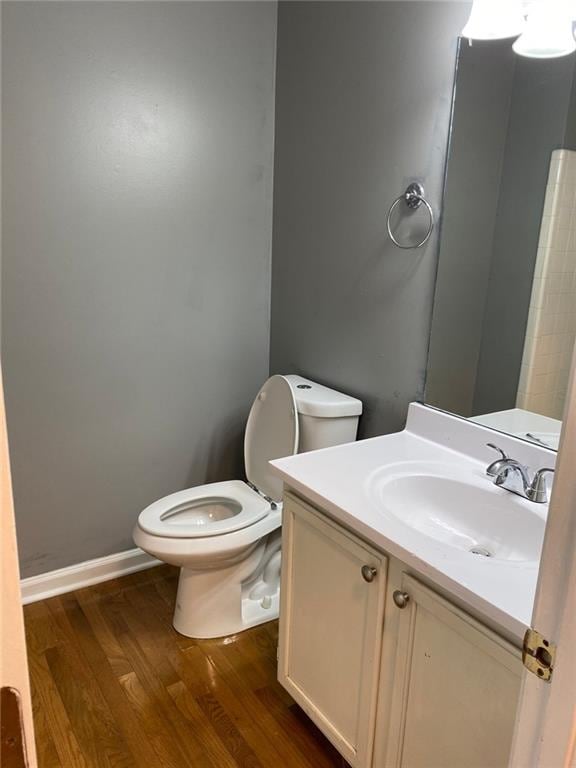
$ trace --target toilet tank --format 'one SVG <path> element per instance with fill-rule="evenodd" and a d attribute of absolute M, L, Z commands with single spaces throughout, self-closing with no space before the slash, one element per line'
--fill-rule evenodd
<path fill-rule="evenodd" d="M 298 413 L 299 431 L 299 453 L 325 448 L 356 440 L 359 418 L 362 412 L 362 401 L 296 375 L 284 375 L 292 387 Z"/>

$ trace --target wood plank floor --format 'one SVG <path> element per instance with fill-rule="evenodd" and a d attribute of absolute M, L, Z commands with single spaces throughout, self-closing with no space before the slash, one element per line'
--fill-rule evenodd
<path fill-rule="evenodd" d="M 216 641 L 195 641 L 178 635 L 171 625 L 178 570 L 163 566 L 26 606 L 25 615 L 36 732 L 40 768 L 156 768 L 233 768 L 240 766 L 251 768 L 341 768 L 346 764 L 276 681 L 277 622 L 266 624 L 236 636 Z"/>

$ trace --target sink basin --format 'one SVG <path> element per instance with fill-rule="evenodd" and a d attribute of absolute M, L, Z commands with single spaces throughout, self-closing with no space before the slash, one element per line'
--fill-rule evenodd
<path fill-rule="evenodd" d="M 470 482 L 441 474 L 409 472 L 387 472 L 375 473 L 369 484 L 369 494 L 380 510 L 426 536 L 475 556 L 522 562 L 539 561 L 545 527 L 544 510 L 538 510 L 539 505 L 491 485 L 488 478 L 472 476 Z"/>

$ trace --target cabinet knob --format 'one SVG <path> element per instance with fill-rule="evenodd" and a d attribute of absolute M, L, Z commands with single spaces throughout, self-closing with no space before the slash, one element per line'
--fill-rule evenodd
<path fill-rule="evenodd" d="M 393 591 L 393 600 L 395 604 L 398 608 L 402 609 L 406 607 L 410 599 L 409 594 L 400 590 Z"/>
<path fill-rule="evenodd" d="M 363 578 L 366 582 L 372 582 L 377 575 L 377 569 L 371 566 L 367 565 L 363 565 L 361 569 L 361 573 Z"/>

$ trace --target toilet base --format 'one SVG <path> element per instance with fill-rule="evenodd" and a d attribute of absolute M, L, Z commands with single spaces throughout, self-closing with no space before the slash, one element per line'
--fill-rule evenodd
<path fill-rule="evenodd" d="M 230 636 L 259 625 L 277 619 L 279 615 L 279 592 L 267 599 L 255 600 L 248 597 L 241 600 L 241 614 L 240 618 L 236 615 L 227 619 L 221 617 L 216 621 L 212 619 L 208 620 L 199 620 L 194 608 L 188 611 L 176 607 L 173 620 L 173 626 L 179 634 L 196 639 L 207 639 Z"/>
<path fill-rule="evenodd" d="M 247 558 L 226 567 L 203 571 L 181 568 L 173 623 L 174 628 L 181 634 L 191 638 L 205 639 L 229 636 L 279 617 L 280 554 L 280 537 L 279 533 L 260 542 Z"/>
<path fill-rule="evenodd" d="M 275 595 L 270 597 L 270 600 L 262 604 L 262 600 L 254 600 L 249 597 L 242 599 L 243 629 L 247 629 L 279 618 L 279 590 Z"/>

